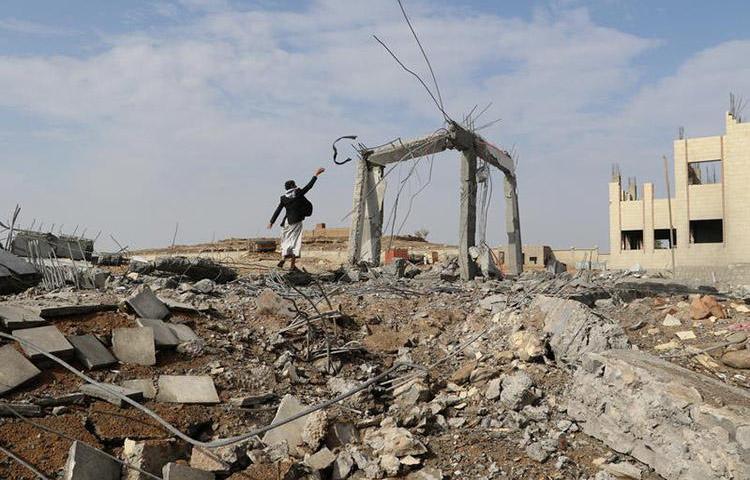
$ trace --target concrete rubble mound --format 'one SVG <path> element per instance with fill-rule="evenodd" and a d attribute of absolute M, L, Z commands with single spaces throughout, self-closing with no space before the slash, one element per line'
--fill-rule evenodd
<path fill-rule="evenodd" d="M 198 257 L 171 256 L 158 258 L 152 262 L 131 261 L 130 270 L 133 272 L 145 274 L 158 273 L 175 275 L 187 278 L 194 281 L 209 279 L 219 283 L 225 283 L 233 280 L 237 278 L 237 272 L 231 268 L 216 262 L 210 258 Z"/>
<path fill-rule="evenodd" d="M 584 432 L 603 441 L 617 452 L 631 456 L 648 465 L 665 478 L 680 480 L 715 480 L 731 478 L 750 478 L 750 458 L 747 453 L 750 449 L 750 394 L 745 390 L 729 386 L 717 380 L 700 375 L 645 353 L 629 350 L 611 350 L 586 355 L 581 369 L 576 373 L 569 393 L 568 412 L 572 418 L 580 422 Z"/>

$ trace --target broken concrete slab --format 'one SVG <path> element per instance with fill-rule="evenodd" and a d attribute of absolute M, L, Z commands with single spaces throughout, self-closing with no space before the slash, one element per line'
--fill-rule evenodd
<path fill-rule="evenodd" d="M 122 407 L 128 405 L 123 399 L 99 386 L 91 384 L 85 384 L 80 387 L 81 392 L 91 397 L 106 401 L 117 406 Z M 142 391 L 119 386 L 111 384 L 101 384 L 106 388 L 113 391 L 134 401 L 139 402 L 143 401 L 144 395 Z"/>
<path fill-rule="evenodd" d="M 171 299 L 159 299 L 172 311 L 187 313 L 204 313 L 210 311 L 211 307 L 208 305 L 203 305 L 195 306 L 187 303 L 181 302 L 176 301 Z"/>
<path fill-rule="evenodd" d="M 156 397 L 156 401 L 174 403 L 188 403 L 211 404 L 220 402 L 214 383 L 210 376 L 183 376 L 161 375 L 158 380 L 158 392 Z"/>
<path fill-rule="evenodd" d="M 139 292 L 126 300 L 126 304 L 135 311 L 138 316 L 142 318 L 158 319 L 162 320 L 168 316 L 170 312 L 166 305 L 153 293 L 149 287 L 145 286 Z"/>
<path fill-rule="evenodd" d="M 337 457 L 326 447 L 324 447 L 314 454 L 309 456 L 305 459 L 305 463 L 311 468 L 315 470 L 323 470 L 331 466 L 335 461 Z"/>
<path fill-rule="evenodd" d="M 223 283 L 237 279 L 237 273 L 234 269 L 220 264 L 209 258 L 201 257 L 189 258 L 181 256 L 159 257 L 154 262 L 154 266 L 157 271 L 183 276 L 195 281 L 203 279 L 210 279 L 218 283 Z"/>
<path fill-rule="evenodd" d="M 121 464 L 98 450 L 78 441 L 74 441 L 70 448 L 66 464 L 64 468 L 63 480 L 120 480 L 121 476 Z"/>
<path fill-rule="evenodd" d="M 49 325 L 45 326 L 13 331 L 13 335 L 34 345 L 32 346 L 23 342 L 19 342 L 24 353 L 33 361 L 47 359 L 45 355 L 39 351 L 39 349 L 51 354 L 65 359 L 72 358 L 74 352 L 74 348 L 56 326 Z"/>
<path fill-rule="evenodd" d="M 37 311 L 31 308 L 20 305 L 8 304 L 0 304 L 0 320 L 5 329 L 10 330 L 17 330 L 42 326 L 46 325 L 47 321 L 40 317 Z"/>
<path fill-rule="evenodd" d="M 132 380 L 126 380 L 121 382 L 121 386 L 126 389 L 134 390 L 139 391 L 143 393 L 143 397 L 147 399 L 155 399 L 157 391 L 151 379 L 134 379 Z"/>
<path fill-rule="evenodd" d="M 202 470 L 195 469 L 178 463 L 168 463 L 163 467 L 162 474 L 163 480 L 214 480 L 215 476 L 213 473 Z"/>
<path fill-rule="evenodd" d="M 117 328 L 112 330 L 112 350 L 117 359 L 124 363 L 130 363 L 149 366 L 156 364 L 155 351 L 155 343 L 153 329 L 149 327 L 140 327 L 138 328 Z"/>
<path fill-rule="evenodd" d="M 105 311 L 112 311 L 117 310 L 118 305 L 114 303 L 84 303 L 86 304 L 47 306 L 43 306 L 37 307 L 39 316 L 44 319 L 58 318 L 60 317 L 82 315 Z"/>
<path fill-rule="evenodd" d="M 0 417 L 15 417 L 15 412 L 26 417 L 37 417 L 42 416 L 42 410 L 40 406 L 34 403 L 22 402 L 12 402 L 8 403 L 4 402 L 0 402 Z"/>
<path fill-rule="evenodd" d="M 598 314 L 583 304 L 576 301 L 538 295 L 532 303 L 531 308 L 537 308 L 545 314 L 544 325 L 544 332 L 550 334 L 549 344 L 557 362 L 566 365 L 577 363 L 583 354 L 611 349 L 629 348 L 628 338 L 620 325 Z"/>
<path fill-rule="evenodd" d="M 178 339 L 179 343 L 183 343 L 193 341 L 199 339 L 198 335 L 187 325 L 183 324 L 174 324 L 165 322 L 165 324 Z"/>
<path fill-rule="evenodd" d="M 88 333 L 87 335 L 73 336 L 67 337 L 68 341 L 74 346 L 76 357 L 86 369 L 95 369 L 107 367 L 117 363 L 117 360 L 97 337 Z"/>
<path fill-rule="evenodd" d="M 37 285 L 42 279 L 41 273 L 30 263 L 6 250 L 0 249 L 0 295 L 7 295 L 21 292 L 29 288 Z"/>
<path fill-rule="evenodd" d="M 630 350 L 610 350 L 599 353 L 590 353 L 584 358 L 583 365 L 576 373 L 569 393 L 568 414 L 581 424 L 585 433 L 599 439 L 618 452 L 630 455 L 651 467 L 664 478 L 685 480 L 689 479 L 716 480 L 728 478 L 750 478 L 750 461 L 746 453 L 750 446 L 741 434 L 750 414 L 750 394 L 746 391 L 691 371 L 640 351 Z"/>
<path fill-rule="evenodd" d="M 153 328 L 155 344 L 158 347 L 175 347 L 181 343 L 180 341 L 171 328 L 162 320 L 146 318 L 138 318 L 136 321 L 140 327 L 149 327 Z"/>
<path fill-rule="evenodd" d="M 302 456 L 304 452 L 301 447 L 303 444 L 302 433 L 307 420 L 304 416 L 293 421 L 265 433 L 262 440 L 267 445 L 274 445 L 286 442 L 291 453 L 298 456 Z M 296 415 L 308 407 L 300 402 L 297 398 L 289 394 L 282 398 L 272 423 L 274 423 Z"/>
<path fill-rule="evenodd" d="M 153 440 L 137 441 L 127 438 L 124 443 L 122 455 L 125 460 L 130 464 L 144 471 L 152 474 L 158 476 L 162 474 L 163 467 L 168 463 L 187 458 L 187 449 L 183 443 L 172 440 Z M 151 478 L 135 470 L 123 466 L 122 473 L 122 480 L 149 480 Z"/>

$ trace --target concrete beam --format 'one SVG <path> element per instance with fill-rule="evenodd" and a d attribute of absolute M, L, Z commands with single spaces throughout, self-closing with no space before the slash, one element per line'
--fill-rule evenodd
<path fill-rule="evenodd" d="M 523 269 L 522 244 L 517 190 L 516 177 L 506 173 L 504 183 L 506 207 L 505 211 L 506 229 L 508 240 L 508 257 L 506 260 L 508 274 L 516 276 L 521 274 Z"/>
<path fill-rule="evenodd" d="M 449 135 L 447 131 L 440 132 L 409 140 L 397 140 L 369 151 L 363 153 L 363 157 L 369 162 L 375 164 L 383 166 L 392 163 L 416 158 L 441 152 L 449 148 L 452 148 L 449 140 Z"/>
<path fill-rule="evenodd" d="M 355 176 L 353 199 L 353 205 L 351 217 L 351 225 L 349 234 L 348 251 L 348 264 L 358 264 L 360 255 L 362 236 L 362 231 L 364 223 L 364 198 L 366 194 L 367 164 L 367 160 L 359 159 Z"/>
<path fill-rule="evenodd" d="M 476 263 L 471 259 L 469 251 L 470 247 L 475 246 L 476 226 L 476 208 L 477 186 L 476 176 L 477 170 L 477 158 L 474 150 L 466 150 L 462 152 L 461 165 L 461 185 L 459 235 L 459 258 L 460 276 L 462 280 L 472 280 L 476 275 Z"/>
<path fill-rule="evenodd" d="M 355 264 L 361 261 L 365 261 L 372 265 L 378 265 L 380 261 L 385 185 L 383 181 L 384 167 L 363 160 L 358 170 L 355 182 L 355 203 L 350 234 L 349 252 L 348 256 L 350 264 Z"/>

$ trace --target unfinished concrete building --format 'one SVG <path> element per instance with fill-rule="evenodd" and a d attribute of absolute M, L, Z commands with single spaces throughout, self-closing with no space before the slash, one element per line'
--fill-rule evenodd
<path fill-rule="evenodd" d="M 750 181 L 750 124 L 742 122 L 738 115 L 727 113 L 725 134 L 715 136 L 678 139 L 674 141 L 673 196 L 670 201 L 666 198 L 654 198 L 653 183 L 644 183 L 640 192 L 633 182 L 625 190 L 618 171 L 614 174 L 609 186 L 610 244 L 609 268 L 629 268 L 636 264 L 648 269 L 671 269 L 672 255 L 670 247 L 674 241 L 675 266 L 680 267 L 709 266 L 728 266 L 733 264 L 750 263 Z M 670 202 L 672 231 L 670 236 Z"/>

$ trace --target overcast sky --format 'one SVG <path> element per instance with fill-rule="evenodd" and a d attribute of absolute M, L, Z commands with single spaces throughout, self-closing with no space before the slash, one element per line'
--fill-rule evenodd
<path fill-rule="evenodd" d="M 172 1 L 9 1 L 0 10 L 0 151 L 2 166 L 0 219 L 19 202 L 23 227 L 32 222 L 102 233 L 99 249 L 113 248 L 109 235 L 134 248 L 170 244 L 176 221 L 180 224 L 178 243 L 262 235 L 287 178 L 306 181 L 318 165 L 329 168 L 310 195 L 316 206 L 312 222 L 347 226 L 355 163 L 335 167 L 331 160 L 331 141 L 338 136 L 355 133 L 366 146 L 428 133 L 442 126 L 442 118 L 422 87 L 398 66 L 371 36 L 378 35 L 411 67 L 429 81 L 429 74 L 395 1 L 325 0 L 307 2 L 194 0 Z M 619 163 L 624 174 L 655 182 L 658 195 L 664 191 L 661 154 L 670 155 L 679 125 L 691 136 L 722 134 L 729 91 L 750 96 L 750 43 L 747 32 L 750 4 L 743 1 L 725 2 L 717 9 L 708 2 L 663 1 L 405 1 L 405 6 L 432 62 L 448 113 L 458 119 L 493 102 L 476 124 L 503 119 L 480 133 L 491 141 L 517 154 L 523 242 L 561 247 L 597 245 L 608 250 L 607 184 L 612 163 Z M 435 156 L 431 182 L 414 200 L 402 233 L 427 228 L 433 241 L 457 242 L 459 161 L 456 151 Z M 496 172 L 487 238 L 495 244 L 504 242 L 502 177 Z M 429 163 L 422 162 L 403 190 L 395 226 L 402 224 L 411 196 L 428 180 Z M 406 167 L 390 175 L 385 212 L 390 212 Z"/>

